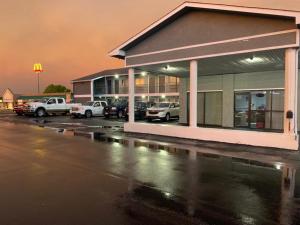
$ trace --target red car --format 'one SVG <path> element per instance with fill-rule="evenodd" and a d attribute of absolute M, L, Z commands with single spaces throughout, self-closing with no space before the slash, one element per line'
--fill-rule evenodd
<path fill-rule="evenodd" d="M 20 116 L 24 114 L 23 108 L 25 104 L 19 104 L 15 106 L 14 107 L 13 111 L 18 115 Z"/>

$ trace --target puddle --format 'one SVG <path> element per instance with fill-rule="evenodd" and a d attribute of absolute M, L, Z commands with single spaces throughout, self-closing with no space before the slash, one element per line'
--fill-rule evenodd
<path fill-rule="evenodd" d="M 44 119 L 33 119 L 32 121 L 38 124 L 45 124 L 52 123 L 52 121 Z"/>

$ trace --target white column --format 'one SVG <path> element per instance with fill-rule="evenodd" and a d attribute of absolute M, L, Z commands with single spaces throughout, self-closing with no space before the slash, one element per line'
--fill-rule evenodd
<path fill-rule="evenodd" d="M 146 74 L 147 78 L 148 86 L 148 93 L 147 100 L 149 103 L 150 99 L 150 76 L 147 72 L 147 76 Z"/>
<path fill-rule="evenodd" d="M 105 94 L 107 95 L 108 94 L 108 90 L 107 77 L 105 77 Z"/>
<path fill-rule="evenodd" d="M 130 68 L 128 72 L 128 96 L 129 116 L 129 123 L 134 123 L 134 102 L 135 84 L 134 69 L 132 68 Z"/>
<path fill-rule="evenodd" d="M 113 78 L 112 81 L 112 92 L 115 96 L 116 95 L 115 88 L 115 82 L 116 84 L 115 79 L 117 78 Z"/>
<path fill-rule="evenodd" d="M 297 100 L 298 68 L 298 50 L 293 48 L 290 48 L 285 50 L 285 88 L 284 109 L 284 133 L 289 134 L 297 134 Z M 288 110 L 293 112 L 293 117 L 292 119 L 288 119 L 286 118 Z"/>
<path fill-rule="evenodd" d="M 187 110 L 188 103 L 187 100 L 188 82 L 188 78 L 186 77 L 181 77 L 180 80 L 178 89 L 180 94 L 179 97 L 179 102 L 181 109 L 179 114 L 180 116 L 179 123 L 186 124 L 187 124 L 188 119 Z"/>
<path fill-rule="evenodd" d="M 91 101 L 94 101 L 94 80 L 91 80 L 90 84 L 91 88 L 90 86 L 91 90 Z"/>
<path fill-rule="evenodd" d="M 192 60 L 190 63 L 190 100 L 189 119 L 189 123 L 190 127 L 197 127 L 197 89 L 198 67 L 198 63 L 196 60 Z"/>

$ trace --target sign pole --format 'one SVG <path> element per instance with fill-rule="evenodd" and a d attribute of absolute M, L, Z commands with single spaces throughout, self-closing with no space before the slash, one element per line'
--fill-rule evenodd
<path fill-rule="evenodd" d="M 40 77 L 39 79 L 40 74 L 43 70 L 42 65 L 39 63 L 35 63 L 33 67 L 33 71 L 37 74 L 37 90 L 39 95 L 40 92 Z"/>
<path fill-rule="evenodd" d="M 38 86 L 38 95 L 40 93 L 40 89 L 39 80 L 39 74 L 41 73 L 37 72 L 37 76 Z"/>

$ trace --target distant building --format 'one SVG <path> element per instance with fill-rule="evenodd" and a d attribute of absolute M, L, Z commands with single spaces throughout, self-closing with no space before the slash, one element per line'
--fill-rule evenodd
<path fill-rule="evenodd" d="M 1 102 L 0 103 L 1 103 L 0 107 L 6 109 L 13 109 L 14 104 L 16 101 L 16 99 L 18 95 L 13 93 L 8 87 L 3 93 L 1 98 Z"/>
<path fill-rule="evenodd" d="M 7 88 L 0 97 L 0 109 L 13 109 L 14 105 L 19 104 L 21 104 L 30 101 L 35 101 L 40 100 L 44 98 L 51 97 L 60 97 L 65 98 L 67 102 L 73 101 L 72 100 L 72 94 L 70 93 L 57 93 L 37 94 L 15 94 L 11 89 Z"/>

